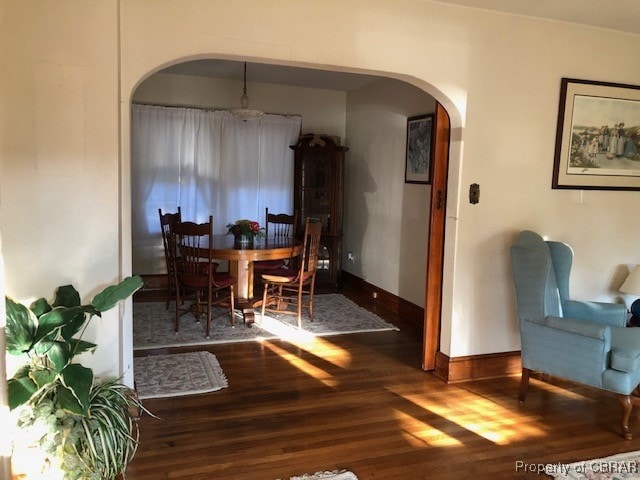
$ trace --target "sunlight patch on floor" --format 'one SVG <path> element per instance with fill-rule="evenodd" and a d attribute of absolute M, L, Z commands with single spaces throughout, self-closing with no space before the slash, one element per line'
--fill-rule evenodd
<path fill-rule="evenodd" d="M 277 336 L 283 340 L 293 343 L 309 343 L 318 337 L 313 333 L 285 323 L 272 317 L 266 315 L 262 318 L 258 315 L 256 315 L 256 323 L 263 329 Z"/>
<path fill-rule="evenodd" d="M 520 415 L 484 398 L 480 397 L 470 400 L 467 393 L 459 402 L 455 402 L 455 393 L 448 397 L 445 404 L 442 397 L 430 398 L 426 395 L 398 393 L 404 398 L 419 407 L 429 411 L 454 423 L 498 445 L 506 445 L 514 441 L 521 441 L 525 438 L 545 436 L 545 431 L 530 424 L 531 418 L 526 415 Z"/>
<path fill-rule="evenodd" d="M 294 327 L 272 317 L 266 316 L 259 321 L 258 325 L 263 329 L 277 336 L 281 339 L 329 362 L 337 366 L 344 368 L 348 367 L 351 362 L 351 354 L 346 350 L 308 331 Z"/>
<path fill-rule="evenodd" d="M 401 411 L 394 409 L 394 415 L 398 421 L 403 435 L 410 445 L 417 447 L 437 447 L 460 446 L 463 444 L 458 440 L 422 421 L 415 418 Z"/>
<path fill-rule="evenodd" d="M 327 372 L 294 354 L 270 342 L 264 342 L 264 346 L 272 351 L 288 362 L 293 366 L 310 376 L 320 381 L 327 386 L 334 387 L 340 383 L 338 381 L 334 376 Z"/>

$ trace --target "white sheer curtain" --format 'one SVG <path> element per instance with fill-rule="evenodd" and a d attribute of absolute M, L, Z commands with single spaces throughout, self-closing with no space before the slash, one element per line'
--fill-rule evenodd
<path fill-rule="evenodd" d="M 164 212 L 175 212 L 181 207 L 183 219 L 199 222 L 207 220 L 209 215 L 214 216 L 214 234 L 226 234 L 226 224 L 242 218 L 254 219 L 263 224 L 265 207 L 274 212 L 293 213 L 293 152 L 288 146 L 296 143 L 300 132 L 301 116 L 264 115 L 253 119 L 242 120 L 225 111 L 206 111 L 202 109 L 132 105 L 132 253 L 134 273 L 143 274 L 164 273 L 165 269 L 158 214 L 159 207 Z"/>

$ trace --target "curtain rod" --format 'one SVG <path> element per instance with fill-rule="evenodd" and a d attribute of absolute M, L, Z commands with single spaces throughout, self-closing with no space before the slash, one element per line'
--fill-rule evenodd
<path fill-rule="evenodd" d="M 131 105 L 148 106 L 154 106 L 168 108 L 183 108 L 199 110 L 207 112 L 224 111 L 230 112 L 233 109 L 217 108 L 211 108 L 193 105 L 179 104 L 164 104 L 152 103 L 136 102 L 132 102 Z M 286 117 L 298 117 L 302 118 L 302 114 L 285 114 L 264 112 L 268 115 L 276 115 Z"/>

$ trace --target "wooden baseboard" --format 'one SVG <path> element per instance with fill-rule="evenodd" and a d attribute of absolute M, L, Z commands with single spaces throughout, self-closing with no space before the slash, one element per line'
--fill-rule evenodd
<path fill-rule="evenodd" d="M 368 297 L 372 298 L 376 293 L 375 301 L 384 305 L 393 312 L 398 314 L 422 328 L 424 324 L 424 308 L 418 306 L 378 287 L 346 271 L 341 271 L 341 277 L 342 285 L 349 288 L 353 288 L 358 290 Z"/>
<path fill-rule="evenodd" d="M 166 274 L 146 274 L 141 276 L 143 280 L 143 290 L 166 290 L 168 287 L 168 279 Z"/>
<path fill-rule="evenodd" d="M 168 287 L 168 279 L 166 274 L 145 274 L 141 276 L 143 280 L 143 287 L 134 294 L 133 301 L 162 301 L 166 299 Z"/>
<path fill-rule="evenodd" d="M 485 378 L 491 378 L 514 374 L 521 372 L 521 362 L 520 351 L 513 351 L 490 354 L 455 357 L 451 358 L 441 352 L 436 352 L 436 367 L 434 373 L 437 377 L 449 383 L 452 383 Z"/>

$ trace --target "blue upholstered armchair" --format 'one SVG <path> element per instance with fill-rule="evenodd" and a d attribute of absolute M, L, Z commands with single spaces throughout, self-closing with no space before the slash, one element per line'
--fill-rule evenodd
<path fill-rule="evenodd" d="M 569 296 L 569 278 L 573 255 L 572 249 L 564 243 L 545 241 L 539 234 L 529 231 L 522 231 L 510 249 L 521 338 L 522 374 L 519 395 L 520 402 L 525 400 L 531 373 L 535 371 L 560 377 L 615 393 L 623 408 L 622 434 L 626 439 L 633 438 L 627 424 L 634 404 L 640 405 L 640 398 L 632 394 L 640 382 L 640 328 L 626 328 L 626 309 L 624 305 L 595 302 L 572 301 Z"/>

